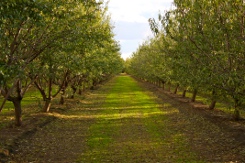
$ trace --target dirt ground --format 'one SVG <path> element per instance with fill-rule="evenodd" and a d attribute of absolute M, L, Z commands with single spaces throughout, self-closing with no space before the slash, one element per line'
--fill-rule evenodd
<path fill-rule="evenodd" d="M 38 114 L 26 119 L 22 127 L 18 128 L 10 125 L 0 131 L 0 145 L 4 148 L 0 149 L 0 163 L 20 163 L 35 162 L 46 163 L 51 162 L 70 163 L 74 161 L 82 152 L 86 150 L 86 138 L 89 134 L 89 127 L 95 123 L 94 119 L 87 117 L 82 117 L 78 115 L 92 110 L 84 110 L 85 105 L 83 100 L 68 100 L 66 106 L 67 109 L 53 108 L 49 114 Z M 152 92 L 157 97 L 157 101 L 161 104 L 168 103 L 179 110 L 179 114 L 170 115 L 169 118 L 174 125 L 167 127 L 180 132 L 186 137 L 191 149 L 197 153 L 201 160 L 212 163 L 230 163 L 234 162 L 241 163 L 245 163 L 245 121 L 243 120 L 237 122 L 232 120 L 232 117 L 221 111 L 216 110 L 210 111 L 201 103 L 196 102 L 192 103 L 187 99 L 163 90 L 151 84 L 139 82 L 139 84 Z M 129 123 L 122 133 L 132 134 L 136 137 L 143 137 L 147 140 L 147 136 L 138 135 L 139 133 L 144 134 L 144 132 L 135 132 L 138 130 L 144 130 L 144 128 L 135 122 L 135 124 Z M 92 93 L 87 93 L 86 101 L 92 101 L 95 97 L 98 102 L 104 97 L 98 97 Z M 154 162 L 154 154 L 150 159 L 144 162 Z M 121 135 L 118 139 L 123 142 L 125 137 Z M 99 102 L 95 105 L 102 105 Z"/>

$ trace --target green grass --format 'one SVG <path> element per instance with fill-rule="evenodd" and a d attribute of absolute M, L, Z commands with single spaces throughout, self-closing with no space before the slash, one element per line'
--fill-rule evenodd
<path fill-rule="evenodd" d="M 42 100 L 42 98 L 39 92 L 35 88 L 31 88 L 29 91 L 28 90 L 24 96 L 23 100 L 21 101 L 22 107 L 27 107 L 25 106 L 33 105 L 37 103 L 41 100 Z M 6 101 L 5 105 L 4 106 L 2 111 L 4 112 L 2 113 L 7 112 L 11 110 L 14 110 L 14 106 L 12 102 L 10 101 Z M 1 105 L 3 101 L 3 97 L 1 95 L 0 99 L 0 103 Z"/>
<path fill-rule="evenodd" d="M 96 98 L 92 101 L 91 106 L 96 112 L 91 116 L 97 120 L 89 129 L 90 134 L 87 140 L 87 149 L 76 162 L 140 162 L 144 161 L 149 162 L 165 161 L 178 162 L 199 162 L 195 153 L 189 149 L 187 139 L 178 131 L 174 130 L 170 130 L 172 122 L 168 119 L 168 115 L 174 114 L 178 111 L 169 104 L 164 104 L 165 110 L 161 110 L 161 105 L 157 103 L 155 97 L 151 93 L 140 87 L 138 83 L 135 80 L 128 76 L 119 76 L 102 88 L 98 94 L 100 97 L 104 96 L 103 99 L 99 98 L 99 103 L 93 105 L 93 102 L 96 102 Z"/>

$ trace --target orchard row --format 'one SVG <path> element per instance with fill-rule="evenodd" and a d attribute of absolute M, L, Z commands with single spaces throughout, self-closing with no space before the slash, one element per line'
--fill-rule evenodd
<path fill-rule="evenodd" d="M 92 87 L 104 80 L 121 71 L 123 63 L 119 52 L 120 48 L 118 44 L 114 39 L 110 17 L 107 13 L 107 5 L 103 1 L 89 0 L 18 0 L 16 1 L 0 1 L 0 10 L 0 93 L 3 98 L 0 110 L 3 109 L 6 99 L 14 103 L 15 111 L 16 125 L 20 126 L 22 121 L 22 113 L 21 102 L 29 88 L 35 86 L 40 93 L 45 103 L 42 111 L 48 112 L 53 98 L 59 94 L 63 97 L 68 87 L 71 87 L 74 93 L 79 90 Z"/>
<path fill-rule="evenodd" d="M 236 119 L 240 119 L 240 110 L 244 109 L 245 95 L 245 4 L 244 0 L 211 0 L 175 0 L 173 9 L 165 12 L 164 14 L 159 14 L 159 21 L 153 19 L 149 19 L 150 26 L 155 36 L 149 39 L 142 44 L 133 55 L 133 57 L 127 61 L 128 67 L 128 72 L 140 78 L 154 82 L 161 82 L 161 84 L 172 84 L 185 90 L 193 91 L 193 96 L 192 101 L 194 101 L 197 93 L 199 92 L 207 94 L 210 101 L 210 109 L 214 109 L 216 101 L 222 100 L 229 101 L 234 111 L 234 115 Z"/>

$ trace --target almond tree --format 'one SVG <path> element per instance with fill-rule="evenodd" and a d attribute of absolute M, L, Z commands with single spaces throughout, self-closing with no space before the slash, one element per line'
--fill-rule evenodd
<path fill-rule="evenodd" d="M 182 15 L 178 21 L 181 26 L 186 28 L 187 37 L 191 46 L 195 46 L 191 51 L 199 61 L 200 69 L 201 71 L 196 75 L 204 81 L 201 85 L 201 87 L 212 91 L 213 97 L 224 97 L 229 96 L 234 102 L 235 114 L 235 119 L 239 119 L 239 111 L 238 109 L 242 104 L 244 93 L 244 80 L 241 80 L 244 75 L 244 71 L 241 70 L 244 65 L 241 61 L 243 57 L 244 49 L 244 38 L 244 1 L 208 1 L 205 0 L 201 1 L 175 1 L 178 9 L 178 16 Z M 213 108 L 216 100 L 214 100 L 209 108 Z"/>
<path fill-rule="evenodd" d="M 90 83 L 94 85 L 102 79 L 100 79 L 104 72 L 102 65 L 98 65 L 105 59 L 101 56 L 101 52 L 107 51 L 112 48 L 106 44 L 112 45 L 112 38 L 113 36 L 111 32 L 110 19 L 104 16 L 104 9 L 100 3 L 80 3 L 79 5 L 73 6 L 72 10 L 74 13 L 73 17 L 69 16 L 66 20 L 70 23 L 66 23 L 71 25 L 71 34 L 67 34 L 66 38 L 60 46 L 60 41 L 57 45 L 57 48 L 52 51 L 48 50 L 40 57 L 41 67 L 41 73 L 37 74 L 39 80 L 35 80 L 35 85 L 41 93 L 45 102 L 43 110 L 45 112 L 49 112 L 52 100 L 54 98 L 61 92 L 61 98 L 60 103 L 64 104 L 64 96 L 67 88 L 70 84 L 76 91 L 76 87 L 83 82 L 82 85 L 86 81 L 89 86 Z M 116 51 L 110 52 L 105 55 L 110 55 Z M 96 58 L 95 62 L 89 58 Z M 104 64 L 108 64 L 109 60 Z M 119 48 L 115 50 L 118 52 Z"/>
<path fill-rule="evenodd" d="M 102 2 L 91 1 L 82 1 L 68 0 L 69 2 L 63 0 L 54 2 L 43 0 L 33 1 L 1 1 L 0 16 L 0 34 L 1 38 L 0 42 L 1 56 L 0 63 L 1 93 L 5 99 L 2 104 L 1 110 L 6 100 L 10 100 L 14 103 L 16 115 L 16 125 L 21 126 L 21 101 L 26 91 L 34 82 L 38 85 L 42 85 L 38 82 L 44 83 L 46 77 L 47 93 L 43 87 L 39 87 L 45 101 L 48 101 L 52 98 L 51 93 L 53 84 L 60 85 L 56 95 L 63 88 L 66 80 L 69 76 L 74 68 L 67 68 L 72 62 L 78 64 L 84 54 L 84 49 L 88 50 L 90 46 L 94 47 L 95 44 L 99 45 L 101 35 L 106 35 L 106 28 L 99 28 L 102 23 L 100 4 L 101 6 Z M 48 103 L 44 106 L 50 106 Z"/>
<path fill-rule="evenodd" d="M 160 24 L 159 26 L 154 19 L 150 19 L 150 25 L 157 38 L 162 37 L 161 44 L 159 44 L 164 50 L 164 54 L 161 58 L 165 60 L 167 56 L 169 62 L 164 62 L 169 68 L 167 72 L 171 72 L 170 78 L 172 82 L 178 83 L 183 86 L 194 91 L 192 100 L 194 102 L 197 90 L 207 93 L 213 93 L 210 97 L 211 101 L 210 109 L 214 108 L 216 100 L 224 98 L 224 99 L 228 100 L 232 99 L 235 112 L 235 119 L 239 119 L 239 110 L 244 102 L 244 62 L 242 62 L 244 59 L 244 20 L 245 14 L 244 9 L 245 5 L 243 0 L 239 0 L 235 1 L 231 0 L 225 1 L 216 0 L 212 1 L 204 0 L 199 1 L 195 0 L 174 0 L 175 7 L 176 6 L 174 10 L 167 11 L 165 15 L 159 16 Z M 137 53 L 131 60 L 144 61 L 141 58 L 140 60 Z M 144 62 L 139 62 L 138 65 L 142 64 Z M 157 55 L 155 53 L 152 57 Z M 149 53 L 153 54 L 150 50 Z M 164 70 L 162 73 L 166 73 Z"/>
<path fill-rule="evenodd" d="M 1 48 L 0 57 L 0 61 L 1 65 L 0 70 L 1 82 L 0 91 L 4 98 L 4 100 L 1 106 L 1 111 L 6 101 L 7 100 L 12 101 L 15 107 L 15 111 L 16 125 L 19 126 L 21 125 L 21 101 L 26 91 L 30 85 L 33 81 L 28 80 L 26 74 L 31 68 L 30 66 L 34 59 L 35 59 L 47 48 L 52 47 L 51 40 L 45 40 L 46 34 L 44 31 L 45 27 L 45 22 L 44 18 L 47 13 L 51 10 L 51 6 L 44 1 L 1 1 L 0 4 L 1 8 L 0 9 L 0 50 Z"/>

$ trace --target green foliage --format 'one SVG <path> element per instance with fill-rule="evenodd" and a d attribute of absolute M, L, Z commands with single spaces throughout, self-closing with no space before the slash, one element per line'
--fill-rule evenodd
<path fill-rule="evenodd" d="M 168 11 L 163 15 L 159 15 L 159 24 L 155 19 L 150 19 L 150 26 L 156 37 L 149 40 L 147 44 L 142 44 L 131 59 L 131 67 L 130 72 L 139 77 L 152 81 L 160 80 L 166 82 L 177 83 L 186 88 L 192 89 L 197 89 L 203 91 L 215 92 L 215 96 L 210 96 L 211 99 L 220 99 L 224 98 L 233 99 L 233 105 L 237 110 L 244 102 L 244 88 L 245 82 L 244 78 L 245 72 L 244 56 L 245 48 L 244 40 L 245 36 L 244 15 L 244 1 L 221 1 L 217 0 L 213 1 L 203 0 L 199 1 L 185 0 L 174 0 L 175 9 Z"/>
<path fill-rule="evenodd" d="M 107 14 L 107 5 L 103 5 L 103 1 L 98 2 L 94 0 L 90 1 L 64 0 L 57 1 L 41 0 L 32 0 L 4 1 L 0 1 L 0 51 L 0 88 L 3 96 L 7 96 L 8 91 L 10 94 L 8 100 L 18 97 L 23 98 L 30 85 L 34 83 L 39 89 L 44 99 L 48 97 L 50 98 L 58 94 L 61 89 L 65 89 L 68 85 L 79 88 L 85 85 L 89 86 L 102 81 L 121 71 L 123 62 L 119 53 L 119 46 L 113 37 L 112 29 L 110 17 Z M 52 91 L 52 87 L 58 88 L 57 92 Z M 17 81 L 21 83 L 17 89 Z"/>

